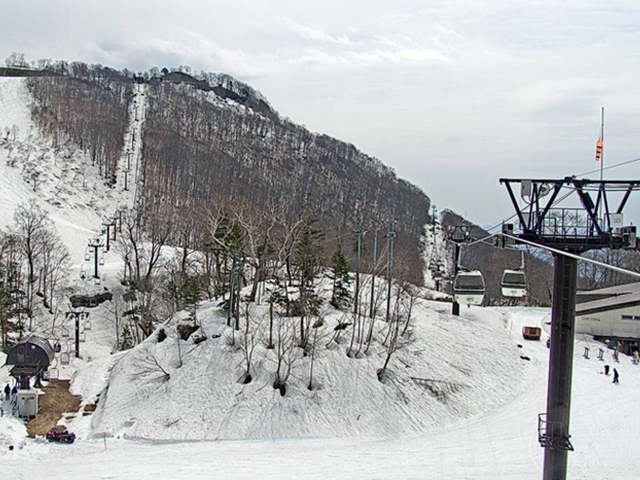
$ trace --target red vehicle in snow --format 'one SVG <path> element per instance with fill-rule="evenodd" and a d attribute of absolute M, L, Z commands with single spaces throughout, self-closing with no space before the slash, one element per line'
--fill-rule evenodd
<path fill-rule="evenodd" d="M 76 437 L 74 433 L 68 431 L 65 426 L 60 425 L 54 427 L 48 431 L 46 437 L 49 441 L 53 441 L 61 443 L 73 443 Z"/>

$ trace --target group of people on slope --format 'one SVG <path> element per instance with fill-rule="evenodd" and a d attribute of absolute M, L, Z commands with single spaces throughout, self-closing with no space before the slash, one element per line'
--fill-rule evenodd
<path fill-rule="evenodd" d="M 611 383 L 618 384 L 619 384 L 619 374 L 616 368 L 614 366 L 613 371 L 613 382 Z M 609 374 L 610 367 L 609 365 L 605 365 L 604 368 L 604 373 L 607 377 Z"/>
<path fill-rule="evenodd" d="M 17 401 L 18 387 L 16 383 L 12 389 L 9 383 L 7 383 L 4 389 L 4 398 L 0 400 L 7 401 L 5 402 L 10 402 L 15 405 Z M 4 416 L 4 409 L 0 401 L 0 416 Z"/>

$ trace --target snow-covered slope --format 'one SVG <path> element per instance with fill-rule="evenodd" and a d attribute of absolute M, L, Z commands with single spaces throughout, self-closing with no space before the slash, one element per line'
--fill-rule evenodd
<path fill-rule="evenodd" d="M 416 479 L 420 478 L 492 480 L 497 478 L 527 480 L 536 480 L 542 477 L 543 449 L 539 446 L 537 436 L 537 415 L 545 408 L 548 350 L 543 342 L 523 342 L 519 333 L 522 325 L 534 325 L 547 312 L 541 308 L 486 308 L 481 315 L 484 320 L 500 327 L 496 332 L 522 345 L 520 353 L 531 361 L 521 361 L 517 392 L 504 399 L 504 403 L 499 409 L 491 409 L 427 433 L 379 439 L 368 438 L 341 438 L 168 443 L 134 441 L 106 437 L 77 442 L 72 446 L 44 445 L 31 442 L 12 452 L 0 448 L 0 458 L 6 475 L 19 479 L 41 478 L 70 480 L 116 478 L 195 480 L 213 474 L 216 478 L 243 479 L 333 478 L 350 479 Z M 569 477 L 585 480 L 635 480 L 640 466 L 637 446 L 640 441 L 637 406 L 640 401 L 640 366 L 631 365 L 630 358 L 622 355 L 616 367 L 620 372 L 621 384 L 615 385 L 602 372 L 603 363 L 613 363 L 609 352 L 602 363 L 592 354 L 588 360 L 582 357 L 583 346 L 590 346 L 593 354 L 598 345 L 587 337 L 579 338 L 575 349 L 571 430 L 575 451 L 569 453 Z M 491 382 L 510 384 L 512 379 L 498 374 Z M 176 413 L 186 407 L 183 403 L 174 406 Z M 380 418 L 385 417 L 385 405 L 378 410 Z M 27 473 L 23 466 L 26 462 L 31 466 Z"/>
<path fill-rule="evenodd" d="M 478 309 L 466 310 L 462 318 L 448 315 L 450 304 L 419 300 L 414 311 L 415 319 L 405 343 L 390 363 L 390 380 L 383 385 L 375 374 L 384 362 L 385 348 L 381 345 L 388 324 L 378 320 L 376 340 L 367 356 L 358 359 L 346 357 L 350 334 L 343 335 L 339 344 L 328 342 L 342 314 L 329 307 L 326 312 L 325 325 L 319 328 L 313 376 L 316 388 L 308 391 L 310 358 L 297 350 L 290 384 L 284 397 L 273 387 L 277 351 L 266 349 L 266 328 L 262 329 L 261 339 L 254 352 L 253 380 L 248 386 L 237 382 L 243 373 L 241 349 L 228 345 L 231 331 L 219 309 L 212 303 L 205 304 L 199 315 L 207 340 L 195 346 L 192 341 L 180 341 L 183 365 L 179 366 L 175 324 L 180 314 L 164 327 L 170 337 L 159 344 L 154 335 L 120 360 L 113 369 L 107 390 L 92 423 L 93 433 L 162 440 L 370 436 L 385 436 L 424 432 L 471 415 L 497 408 L 522 390 L 522 372 L 532 365 L 520 358 L 520 352 L 497 315 Z M 142 375 L 154 357 L 171 376 L 163 383 L 160 373 Z M 251 313 L 257 323 L 267 314 L 265 306 Z M 430 380 L 422 384 L 411 377 Z M 237 332 L 237 343 L 243 332 Z"/>
<path fill-rule="evenodd" d="M 30 107 L 32 100 L 24 79 L 2 77 L 0 81 L 0 227 L 5 227 L 11 223 L 14 211 L 19 204 L 34 200 L 47 210 L 71 255 L 72 263 L 77 266 L 83 261 L 88 238 L 99 231 L 103 219 L 114 214 L 119 202 L 118 192 L 108 188 L 98 176 L 97 167 L 93 167 L 89 158 L 72 145 L 57 149 L 39 133 L 31 118 Z"/>

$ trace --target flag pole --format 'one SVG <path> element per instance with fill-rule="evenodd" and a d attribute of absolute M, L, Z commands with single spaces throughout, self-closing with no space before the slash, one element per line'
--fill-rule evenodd
<path fill-rule="evenodd" d="M 604 180 L 603 179 L 604 159 L 604 106 L 602 106 L 601 111 L 601 126 L 600 139 L 602 142 L 602 151 L 600 161 L 600 181 Z"/>

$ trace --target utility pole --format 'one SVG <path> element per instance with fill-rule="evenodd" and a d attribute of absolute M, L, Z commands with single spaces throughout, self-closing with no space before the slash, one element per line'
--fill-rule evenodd
<path fill-rule="evenodd" d="M 378 231 L 378 216 L 376 213 L 373 223 L 374 232 L 373 247 L 372 275 L 371 283 L 370 306 L 369 315 L 373 320 L 374 314 L 374 307 L 375 285 L 375 280 L 377 265 L 377 253 Z"/>
<path fill-rule="evenodd" d="M 236 297 L 235 322 L 235 330 L 240 330 L 240 306 L 241 294 L 240 296 L 242 281 L 242 277 L 244 270 L 244 255 L 238 254 L 237 264 L 236 281 L 237 288 Z"/>
<path fill-rule="evenodd" d="M 387 240 L 387 277 L 388 283 L 387 290 L 386 317 L 387 324 L 390 320 L 391 304 L 392 283 L 393 263 L 393 248 L 396 235 L 394 227 L 395 221 L 392 214 L 389 219 L 389 223 L 388 232 L 386 236 Z"/>
<path fill-rule="evenodd" d="M 457 241 L 454 245 L 454 249 L 453 266 L 454 264 L 453 274 L 454 280 L 457 275 L 459 270 L 458 261 L 460 253 L 460 245 Z M 460 316 L 460 307 L 459 303 L 455 300 L 455 296 L 453 296 L 452 307 L 452 315 L 456 316 Z"/>
<path fill-rule="evenodd" d="M 94 278 L 99 279 L 98 265 L 99 263 L 99 249 L 105 246 L 104 245 L 98 236 L 94 239 L 89 241 L 88 247 L 93 249 L 94 259 Z"/>
<path fill-rule="evenodd" d="M 358 221 L 358 225 L 354 232 L 357 236 L 357 256 L 356 279 L 355 291 L 354 306 L 354 316 L 357 317 L 359 312 L 359 299 L 360 281 L 361 259 L 361 254 L 362 238 L 364 233 L 363 228 L 363 218 L 361 214 Z"/>
<path fill-rule="evenodd" d="M 505 185 L 519 221 L 519 233 L 512 233 L 516 230 L 512 224 L 503 224 L 503 233 L 521 243 L 531 243 L 555 249 L 554 258 L 554 276 L 548 385 L 546 412 L 538 415 L 538 436 L 541 446 L 545 449 L 543 472 L 543 480 L 565 480 L 567 476 L 568 452 L 573 450 L 569 432 L 572 375 L 575 325 L 575 301 L 577 278 L 577 260 L 558 252 L 579 255 L 589 250 L 606 248 L 613 249 L 638 249 L 636 226 L 611 228 L 611 216 L 615 214 L 622 224 L 622 212 L 632 191 L 640 191 L 640 180 L 628 181 L 602 181 L 567 177 L 563 179 L 500 179 L 500 183 Z M 561 190 L 568 187 L 580 201 L 582 208 L 568 211 L 560 207 L 553 208 Z M 613 194 L 623 195 L 615 209 Z M 513 185 L 520 185 L 520 201 L 514 192 Z M 591 199 L 590 192 L 595 190 L 599 192 L 596 202 Z M 553 218 L 570 218 L 559 226 Z M 604 210 L 603 218 L 599 216 L 600 208 Z"/>
<path fill-rule="evenodd" d="M 231 318 L 234 313 L 235 309 L 235 298 L 234 294 L 235 282 L 235 277 L 237 257 L 237 253 L 235 251 L 232 256 L 232 266 L 230 274 L 229 288 L 230 288 L 228 309 L 227 314 L 227 326 L 231 326 Z"/>

